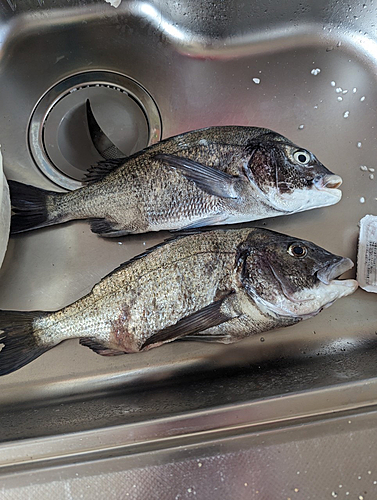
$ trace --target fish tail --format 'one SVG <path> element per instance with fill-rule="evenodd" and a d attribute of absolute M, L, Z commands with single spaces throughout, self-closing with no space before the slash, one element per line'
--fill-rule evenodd
<path fill-rule="evenodd" d="M 51 214 L 48 208 L 48 202 L 54 198 L 62 195 L 62 194 L 32 186 L 15 181 L 8 181 L 9 185 L 13 215 L 11 221 L 11 234 L 15 234 L 47 226 L 61 222 L 63 222 L 63 218 L 56 214 Z"/>
<path fill-rule="evenodd" d="M 11 373 L 29 363 L 54 346 L 52 345 L 40 345 L 40 341 L 35 334 L 34 323 L 36 319 L 47 313 L 43 313 L 39 311 L 28 312 L 12 311 L 0 311 L 0 376 Z"/>

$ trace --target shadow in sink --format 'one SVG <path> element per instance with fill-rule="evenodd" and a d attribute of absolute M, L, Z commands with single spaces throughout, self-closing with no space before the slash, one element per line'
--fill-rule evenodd
<path fill-rule="evenodd" d="M 149 2 L 123 1 L 117 10 L 104 2 L 75 1 L 67 9 L 66 2 L 10 1 L 0 7 L 1 38 L 0 69 L 1 140 L 7 177 L 50 189 L 67 186 L 68 179 L 78 182 L 84 165 L 75 165 L 78 156 L 61 137 L 54 141 L 62 116 L 79 116 L 47 99 L 49 91 L 72 77 L 98 75 L 84 85 L 116 85 L 101 79 L 104 73 L 118 76 L 119 93 L 127 81 L 144 90 L 153 105 L 157 125 L 142 114 L 137 114 L 142 133 L 129 143 L 139 149 L 162 137 L 210 125 L 235 124 L 269 127 L 314 152 L 327 167 L 343 177 L 343 199 L 337 206 L 263 222 L 267 227 L 314 241 L 335 253 L 355 259 L 358 220 L 367 213 L 377 213 L 375 163 L 377 155 L 376 126 L 376 62 L 373 50 L 377 40 L 374 5 L 349 4 L 300 2 L 276 3 L 221 2 Z M 23 369 L 0 380 L 2 410 L 13 417 L 3 422 L 1 440 L 112 425 L 126 421 L 132 413 L 138 420 L 224 404 L 228 404 L 373 378 L 376 358 L 376 297 L 360 290 L 308 322 L 283 332 L 275 332 L 232 346 L 214 346 L 181 342 L 146 353 L 113 359 L 102 359 L 73 341 L 65 342 Z M 161 240 L 166 234 L 150 234 L 108 241 L 94 236 L 85 223 L 75 223 L 11 239 L 0 278 L 0 308 L 54 310 L 78 299 L 113 268 Z M 16 412 L 37 403 L 51 413 L 46 421 L 30 414 L 30 426 L 19 428 Z M 95 93 L 105 126 L 110 127 L 113 93 Z M 49 144 L 42 142 L 43 119 L 57 127 L 47 133 Z M 123 123 L 117 123 L 107 132 L 116 142 Z M 45 177 L 44 161 L 61 175 Z M 51 423 L 57 405 L 64 400 L 60 418 Z M 38 140 L 40 155 L 32 147 L 31 137 Z M 101 406 L 102 410 L 94 419 L 87 416 Z M 117 116 L 117 120 L 131 112 L 132 105 Z M 144 97 L 139 97 L 137 112 L 144 107 Z M 74 96 L 76 84 L 63 90 Z M 178 376 L 184 379 L 180 386 L 172 384 Z M 127 96 L 133 96 L 134 88 L 125 89 Z M 134 405 L 131 413 L 122 405 Z M 45 108 L 37 106 L 48 101 Z"/>

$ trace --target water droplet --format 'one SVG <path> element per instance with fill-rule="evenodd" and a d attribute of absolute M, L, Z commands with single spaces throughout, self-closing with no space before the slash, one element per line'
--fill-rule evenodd
<path fill-rule="evenodd" d="M 348 93 L 348 89 L 347 91 L 346 89 L 341 92 L 344 94 Z"/>
<path fill-rule="evenodd" d="M 300 124 L 298 127 L 299 130 L 303 130 L 305 126 L 304 124 Z"/>
<path fill-rule="evenodd" d="M 335 499 L 337 496 L 338 496 L 336 492 L 334 491 L 333 490 L 332 495 Z"/>
<path fill-rule="evenodd" d="M 369 172 L 375 172 L 375 168 L 371 167 L 368 168 Z"/>
<path fill-rule="evenodd" d="M 354 93 L 358 92 L 357 91 L 357 89 L 355 86 L 352 91 Z"/>
<path fill-rule="evenodd" d="M 361 103 L 362 102 L 365 100 L 365 96 L 362 96 L 360 99 Z"/>
<path fill-rule="evenodd" d="M 337 87 L 335 90 L 337 93 L 341 93 L 343 89 L 341 87 Z"/>
<path fill-rule="evenodd" d="M 314 68 L 316 69 L 312 69 L 311 72 L 312 75 L 316 76 L 321 72 L 320 68 Z"/>
<path fill-rule="evenodd" d="M 365 197 L 360 197 L 360 201 L 359 199 L 360 203 L 364 204 L 366 200 L 365 201 Z"/>
<path fill-rule="evenodd" d="M 360 168 L 360 170 L 365 171 L 369 170 L 368 169 L 368 167 L 364 165 L 361 165 Z"/>
<path fill-rule="evenodd" d="M 264 336 L 263 338 L 262 336 L 260 339 L 261 342 L 264 342 L 265 340 Z"/>
<path fill-rule="evenodd" d="M 338 101 L 342 101 L 344 99 L 340 96 L 338 96 L 337 99 Z"/>
<path fill-rule="evenodd" d="M 349 111 L 345 111 L 343 115 L 344 118 L 348 118 L 350 114 L 350 112 Z"/>
<path fill-rule="evenodd" d="M 318 109 L 318 105 L 316 105 L 315 104 L 314 109 Z"/>
<path fill-rule="evenodd" d="M 331 83 L 330 83 L 332 87 L 335 87 L 336 86 L 336 82 L 335 81 L 331 81 Z"/>
<path fill-rule="evenodd" d="M 261 82 L 260 78 L 253 78 L 253 82 L 258 85 L 259 83 L 260 85 L 260 80 Z"/>
<path fill-rule="evenodd" d="M 372 181 L 374 178 L 374 174 L 370 174 L 369 177 Z"/>
<path fill-rule="evenodd" d="M 360 142 L 358 142 L 357 145 L 358 148 L 362 148 L 362 143 Z"/>

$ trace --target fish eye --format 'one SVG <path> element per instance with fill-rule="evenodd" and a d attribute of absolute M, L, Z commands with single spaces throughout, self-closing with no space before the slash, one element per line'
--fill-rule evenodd
<path fill-rule="evenodd" d="M 288 254 L 296 258 L 304 258 L 307 254 L 307 250 L 306 246 L 303 245 L 298 243 L 292 243 L 288 248 Z"/>
<path fill-rule="evenodd" d="M 298 163 L 302 165 L 308 165 L 311 159 L 311 158 L 310 154 L 306 151 L 302 150 L 297 150 L 293 155 L 294 160 Z"/>

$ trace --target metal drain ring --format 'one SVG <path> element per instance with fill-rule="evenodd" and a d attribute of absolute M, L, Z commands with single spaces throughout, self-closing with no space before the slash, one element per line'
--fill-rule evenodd
<path fill-rule="evenodd" d="M 32 113 L 29 124 L 28 140 L 30 152 L 36 164 L 45 175 L 56 184 L 69 190 L 76 189 L 82 186 L 82 182 L 64 172 L 61 165 L 55 164 L 51 158 L 45 142 L 45 127 L 56 106 L 73 93 L 80 90 L 98 87 L 122 93 L 134 102 L 145 118 L 147 126 L 146 142 L 139 149 L 155 143 L 161 139 L 162 129 L 161 117 L 155 101 L 145 88 L 135 81 L 123 75 L 107 71 L 91 71 L 73 75 L 60 82 L 48 90 L 37 103 Z"/>

